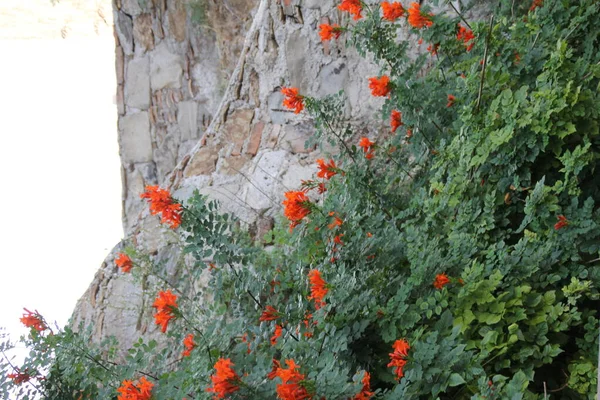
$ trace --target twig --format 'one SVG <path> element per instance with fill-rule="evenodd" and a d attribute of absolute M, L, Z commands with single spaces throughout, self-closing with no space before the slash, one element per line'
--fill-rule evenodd
<path fill-rule="evenodd" d="M 487 64 L 487 58 L 489 47 L 489 43 L 491 35 L 493 29 L 494 15 L 490 16 L 490 24 L 488 34 L 486 38 L 486 47 L 485 47 L 483 63 L 480 83 L 477 101 L 476 106 L 476 112 L 480 111 L 479 110 L 482 97 L 483 85 L 484 85 L 486 68 Z"/>
<path fill-rule="evenodd" d="M 452 3 L 451 0 L 447 0 L 447 4 L 449 4 L 461 19 L 467 26 L 471 31 L 472 29 L 472 28 L 468 22 L 464 17 Z"/>
<path fill-rule="evenodd" d="M 544 400 L 548 399 L 547 398 L 547 390 L 546 383 L 544 380 L 543 384 L 544 392 Z"/>

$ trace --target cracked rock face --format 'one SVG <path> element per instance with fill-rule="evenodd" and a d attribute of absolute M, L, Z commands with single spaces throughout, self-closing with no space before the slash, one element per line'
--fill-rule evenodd
<path fill-rule="evenodd" d="M 294 86 L 307 95 L 318 97 L 344 90 L 346 94 L 346 114 L 363 134 L 372 136 L 390 129 L 377 112 L 384 100 L 371 96 L 367 78 L 379 74 L 379 68 L 346 46 L 343 40 L 321 43 L 317 26 L 323 22 L 345 24 L 349 15 L 338 12 L 335 0 L 226 0 L 207 3 L 206 17 L 201 24 L 194 23 L 191 9 L 181 0 L 148 0 L 143 7 L 135 0 L 113 0 L 116 40 L 119 111 L 119 129 L 123 184 L 123 223 L 127 237 L 109 255 L 75 308 L 72 326 L 93 324 L 95 342 L 114 334 L 126 350 L 138 337 L 161 338 L 153 322 L 151 305 L 156 293 L 151 284 L 120 273 L 114 263 L 115 256 L 127 243 L 165 265 L 168 279 L 177 280 L 177 267 L 191 260 L 182 260 L 168 228 L 159 226 L 157 217 L 149 215 L 139 196 L 145 185 L 156 184 L 170 188 L 177 199 L 185 200 L 195 189 L 221 202 L 222 210 L 235 214 L 260 238 L 282 213 L 281 203 L 284 192 L 298 187 L 301 179 L 309 179 L 316 172 L 315 159 L 319 157 L 319 148 L 305 148 L 305 142 L 315 130 L 307 114 L 296 114 L 282 108 L 281 86 Z"/>

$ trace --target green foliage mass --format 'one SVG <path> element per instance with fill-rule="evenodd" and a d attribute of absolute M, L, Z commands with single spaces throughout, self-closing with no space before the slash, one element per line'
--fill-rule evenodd
<path fill-rule="evenodd" d="M 468 21 L 476 37 L 471 51 L 456 37 L 457 25 L 467 23 L 454 13 L 433 17 L 433 27 L 412 31 L 405 39 L 398 38 L 399 25 L 382 20 L 376 3 L 364 8 L 365 17 L 349 28 L 348 41 L 360 54 L 374 58 L 393 85 L 380 114 L 386 122 L 394 109 L 402 112 L 403 125 L 393 134 L 387 130 L 374 139 L 373 159 L 367 159 L 350 124 L 343 119 L 343 93 L 323 99 L 303 98 L 307 109 L 317 128 L 310 144 L 336 143 L 336 175 L 324 182 L 328 191 L 319 195 L 311 189 L 311 213 L 290 233 L 285 221 L 255 245 L 231 215 L 217 213 L 218 205 L 196 194 L 186 203 L 180 232 L 184 250 L 197 261 L 185 274 L 189 296 L 180 296 L 178 318 L 169 324 L 167 349 L 140 340 L 129 352 L 125 363 L 116 360 L 116 342 L 93 348 L 69 328 L 54 337 L 34 334 L 28 341 L 34 349 L 29 361 L 47 357 L 48 380 L 39 383 L 47 399 L 60 390 L 64 398 L 114 398 L 122 380 L 138 378 L 141 370 L 154 377 L 153 399 L 206 399 L 217 358 L 230 358 L 240 378 L 239 388 L 230 399 L 275 399 L 279 379 L 266 379 L 274 360 L 294 359 L 305 376 L 304 384 L 316 399 L 349 399 L 361 391 L 364 371 L 371 373 L 371 387 L 377 399 L 593 399 L 597 385 L 600 267 L 600 186 L 594 172 L 600 160 L 600 21 L 599 1 L 546 0 L 542 6 L 528 12 L 529 5 L 504 0 L 492 11 L 494 18 L 483 22 Z M 393 342 L 403 338 L 411 345 L 400 381 L 388 365 Z M 326 306 L 316 309 L 307 274 L 316 268 L 327 283 Z M 190 356 L 173 362 L 182 349 L 181 341 L 186 333 L 194 333 L 197 346 Z M 440 44 L 436 57 L 426 52 L 413 56 L 419 37 L 427 44 Z M 210 274 L 209 289 L 199 294 L 190 289 L 201 276 Z M 277 321 L 258 321 L 267 305 L 279 312 Z M 439 290 L 432 285 L 437 275 L 445 273 L 450 281 Z M 269 343 L 276 324 L 284 326 L 276 345 Z M 148 260 L 141 263 L 151 271 L 161 271 Z M 12 384 L 6 381 L 0 388 L 5 391 Z"/>

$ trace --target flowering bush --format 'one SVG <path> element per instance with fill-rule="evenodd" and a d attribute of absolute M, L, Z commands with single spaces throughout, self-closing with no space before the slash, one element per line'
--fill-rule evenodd
<path fill-rule="evenodd" d="M 298 188 L 282 195 L 285 220 L 271 234 L 274 246 L 266 251 L 239 228 L 233 216 L 217 213 L 217 204 L 195 194 L 183 206 L 162 188 L 147 188 L 151 211 L 180 234 L 183 249 L 197 261 L 181 280 L 193 285 L 208 268 L 211 278 L 208 290 L 213 300 L 199 311 L 197 297 L 183 288 L 156 288 L 155 317 L 171 346 L 162 349 L 140 340 L 123 360 L 117 360 L 114 341 L 90 348 L 85 332 L 51 331 L 38 313 L 23 316 L 32 333 L 24 342 L 33 350 L 23 366 L 2 365 L 4 391 L 15 385 L 30 396 L 38 390 L 48 398 L 116 398 L 191 399 L 216 398 L 249 399 L 491 399 L 594 398 L 598 353 L 600 261 L 600 193 L 594 173 L 600 158 L 600 35 L 599 3 L 593 0 L 569 1 L 500 2 L 489 21 L 469 21 L 455 10 L 438 16 L 426 4 L 343 0 L 338 9 L 350 15 L 345 26 L 320 26 L 322 40 L 335 40 L 342 35 L 364 55 L 369 54 L 382 68 L 378 77 L 365 77 L 365 85 L 385 101 L 380 115 L 390 128 L 376 137 L 359 137 L 344 119 L 342 94 L 316 100 L 294 88 L 284 88 L 285 106 L 295 113 L 307 112 L 315 121 L 316 130 L 309 145 L 327 142 L 339 145 L 340 155 L 318 161 L 316 179 L 298 183 Z M 132 251 L 116 260 L 124 274 L 146 268 L 159 275 L 148 259 Z M 399 28 L 411 34 L 399 37 Z"/>

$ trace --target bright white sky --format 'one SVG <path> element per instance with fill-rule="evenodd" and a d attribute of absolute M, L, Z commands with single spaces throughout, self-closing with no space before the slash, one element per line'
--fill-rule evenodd
<path fill-rule="evenodd" d="M 48 321 L 57 321 L 61 327 L 67 322 L 78 299 L 82 296 L 105 257 L 123 235 L 121 223 L 121 187 L 116 125 L 117 113 L 114 98 L 115 89 L 114 40 L 108 27 L 99 34 L 77 37 L 17 40 L 0 36 L 0 189 L 0 305 L 0 324 L 17 337 L 25 332 L 19 321 L 24 307 L 40 311 Z M 8 9 L 0 7 L 0 16 Z"/>

